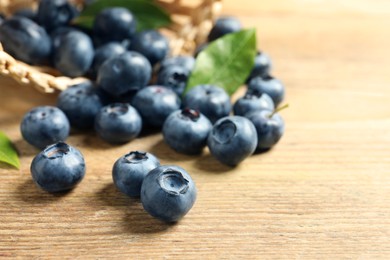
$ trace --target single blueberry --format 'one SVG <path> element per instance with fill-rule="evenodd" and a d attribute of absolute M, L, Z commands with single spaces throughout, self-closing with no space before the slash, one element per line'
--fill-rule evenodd
<path fill-rule="evenodd" d="M 221 17 L 217 19 L 215 23 L 208 36 L 208 41 L 210 42 L 219 38 L 227 34 L 237 32 L 241 30 L 242 28 L 240 21 L 237 18 L 229 16 L 224 16 L 226 17 Z"/>
<path fill-rule="evenodd" d="M 256 91 L 250 90 L 248 90 L 246 94 L 235 102 L 233 109 L 235 115 L 244 116 L 245 114 L 255 110 L 267 110 L 272 111 L 275 109 L 273 101 L 270 96 L 264 93 L 260 93 Z"/>
<path fill-rule="evenodd" d="M 176 222 L 186 215 L 195 203 L 197 192 L 195 184 L 189 174 L 182 167 L 166 165 L 167 166 L 160 166 L 149 172 L 144 179 L 141 189 L 141 201 L 144 208 L 148 213 L 154 217 L 166 222 Z"/>
<path fill-rule="evenodd" d="M 60 93 L 57 100 L 57 105 L 66 115 L 70 122 L 71 126 L 76 128 L 83 129 L 88 129 L 93 128 L 95 118 L 97 114 L 103 106 L 99 96 L 97 93 L 97 89 L 90 80 L 82 83 L 72 86 Z"/>
<path fill-rule="evenodd" d="M 208 138 L 208 146 L 211 153 L 214 157 L 222 163 L 231 166 L 235 166 L 254 153 L 258 142 L 256 130 L 252 122 L 246 118 L 239 116 L 229 116 L 231 117 L 226 117 L 219 120 L 215 123 L 211 132 Z"/>
<path fill-rule="evenodd" d="M 265 111 L 254 111 L 246 115 L 246 116 L 254 125 L 256 129 L 258 139 L 257 150 L 261 151 L 269 149 L 273 147 L 281 138 L 284 132 L 284 121 L 282 117 L 277 113 L 273 113 L 272 111 L 268 111 L 264 110 Z"/>
<path fill-rule="evenodd" d="M 133 90 L 138 90 L 146 86 L 151 78 L 152 70 L 150 63 L 144 56 L 136 52 L 128 51 L 109 59 L 102 64 L 98 72 L 97 81 L 98 86 L 100 87 L 112 96 L 119 96 Z"/>
<path fill-rule="evenodd" d="M 6 20 L 0 25 L 0 40 L 4 48 L 4 50 L 15 58 L 30 64 L 36 64 L 40 65 L 48 62 L 52 50 L 51 39 L 44 29 L 29 19 L 24 17 L 20 17 L 16 16 Z"/>
<path fill-rule="evenodd" d="M 122 192 L 127 195 L 133 197 L 139 197 L 140 195 L 142 183 L 146 175 L 152 170 L 161 165 L 160 164 L 159 160 L 153 155 L 149 153 L 138 151 L 132 151 L 118 159 L 113 166 L 112 175 L 115 186 Z"/>
<path fill-rule="evenodd" d="M 83 178 L 85 174 L 85 162 L 83 156 L 79 150 L 63 142 L 58 142 L 46 148 L 36 156 L 34 158 L 31 164 L 31 172 L 34 182 L 42 189 L 49 192 L 57 192 L 66 191 L 74 188 Z"/>
<path fill-rule="evenodd" d="M 103 107 L 97 115 L 95 121 L 95 129 L 100 137 L 108 142 L 113 143 L 124 143 L 136 138 L 139 134 L 142 128 L 142 120 L 139 114 L 136 109 L 128 104 L 122 103 L 115 103 L 110 105 Z"/>
<path fill-rule="evenodd" d="M 231 104 L 229 96 L 224 89 L 216 86 L 210 85 L 200 85 L 191 89 L 184 97 L 183 104 L 184 102 L 184 107 L 192 108 L 193 109 L 198 110 L 203 114 L 213 123 L 219 119 L 226 116 L 230 114 L 231 108 Z"/>
<path fill-rule="evenodd" d="M 126 49 L 121 43 L 115 42 L 111 42 L 101 46 L 95 50 L 95 53 L 91 69 L 92 71 L 92 76 L 95 78 L 99 69 L 104 62 L 110 58 L 111 58 L 124 53 Z"/>
<path fill-rule="evenodd" d="M 173 66 L 179 66 L 184 68 L 191 72 L 195 66 L 195 58 L 191 56 L 181 55 L 180 56 L 176 56 L 165 58 L 165 59 L 161 61 L 159 71 L 165 70 L 167 68 Z"/>
<path fill-rule="evenodd" d="M 251 79 L 248 85 L 248 90 L 253 90 L 262 93 L 268 94 L 272 99 L 276 107 L 283 101 L 285 94 L 285 88 L 281 81 L 278 80 L 273 77 L 268 75 L 269 76 L 261 77 L 258 76 Z"/>
<path fill-rule="evenodd" d="M 167 67 L 159 72 L 157 78 L 157 84 L 171 89 L 177 94 L 180 96 L 182 95 L 186 87 L 188 79 L 190 75 L 190 71 L 188 70 L 184 67 L 177 65 L 174 65 Z"/>
<path fill-rule="evenodd" d="M 67 0 L 40 0 L 37 13 L 37 21 L 44 27 L 49 31 L 68 24 L 74 18 L 78 15 L 78 12 L 75 6 L 74 6 Z"/>
<path fill-rule="evenodd" d="M 60 35 L 59 38 L 60 44 L 54 48 L 54 64 L 57 69 L 66 76 L 72 77 L 76 77 L 84 75 L 89 69 L 92 63 L 94 55 L 94 48 L 91 40 L 89 36 L 82 32 L 77 30 L 71 30 L 68 32 Z"/>
<path fill-rule="evenodd" d="M 265 53 L 261 51 L 258 51 L 256 56 L 255 57 L 254 67 L 253 68 L 247 80 L 248 83 L 252 78 L 259 76 L 262 77 L 266 77 L 270 73 L 272 66 L 271 60 L 269 56 Z"/>
<path fill-rule="evenodd" d="M 159 62 L 165 58 L 169 51 L 169 43 L 166 37 L 162 35 L 162 34 L 155 30 L 145 30 L 147 31 L 138 32 L 133 38 L 130 45 L 130 50 L 132 50 L 140 53 L 148 59 L 152 66 Z"/>
<path fill-rule="evenodd" d="M 182 109 L 174 112 L 168 117 L 164 123 L 162 130 L 163 136 L 166 143 L 173 149 L 180 153 L 191 154 L 197 154 L 201 153 L 203 149 L 206 145 L 208 136 L 212 128 L 212 125 L 208 119 L 198 111 L 190 109 Z"/>
<path fill-rule="evenodd" d="M 115 41 L 121 42 L 123 40 L 132 38 L 136 31 L 136 22 L 135 18 L 131 12 L 128 9 L 121 7 L 104 8 L 95 18 L 93 28 L 94 34 L 99 40 L 99 42 L 104 43 Z"/>
<path fill-rule="evenodd" d="M 154 127 L 161 127 L 168 116 L 173 112 L 180 109 L 181 101 L 177 94 L 170 89 L 160 86 L 149 86 L 142 89 L 137 92 L 133 99 L 132 104 L 139 112 L 143 119 L 144 123 Z"/>
<path fill-rule="evenodd" d="M 65 141 L 68 136 L 69 136 L 70 126 L 69 122 L 65 114 L 61 110 L 56 107 L 48 106 L 41 106 L 33 109 L 26 113 L 21 123 L 20 129 L 23 137 L 28 143 L 38 148 L 42 149 L 51 144 L 55 143 L 59 141 Z"/>

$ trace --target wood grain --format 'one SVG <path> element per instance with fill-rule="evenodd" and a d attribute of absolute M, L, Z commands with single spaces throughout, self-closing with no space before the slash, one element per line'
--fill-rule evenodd
<path fill-rule="evenodd" d="M 2 165 L 0 172 L 0 257 L 33 259 L 56 258 L 81 259 L 152 259 L 156 258 L 199 259 L 227 258 L 238 259 L 388 259 L 390 252 L 390 81 L 389 73 L 390 41 L 390 3 L 385 0 L 311 1 L 307 0 L 241 1 L 226 0 L 224 12 L 239 16 L 246 27 L 257 27 L 259 47 L 271 55 L 274 62 L 274 74 L 285 82 L 287 89 L 287 98 L 290 108 L 282 112 L 286 122 L 286 133 L 281 142 L 270 152 L 253 156 L 234 169 L 222 166 L 206 152 L 200 157 L 189 157 L 172 152 L 163 142 L 161 134 L 148 135 L 122 146 L 109 146 L 92 134 L 74 133 L 68 141 L 84 153 L 88 167 L 86 177 L 75 190 L 65 195 L 51 195 L 37 189 L 31 181 L 29 165 L 37 151 L 23 141 L 19 132 L 19 123 L 24 113 L 32 106 L 55 103 L 55 97 L 43 95 L 22 87 L 5 78 L 0 78 L 0 129 L 11 137 L 21 154 L 21 170 L 15 170 Z M 143 210 L 138 200 L 126 198 L 112 186 L 111 168 L 114 161 L 125 152 L 135 149 L 149 150 L 159 156 L 164 164 L 178 164 L 190 171 L 199 189 L 198 199 L 192 211 L 177 225 L 165 225 L 149 217 Z"/>

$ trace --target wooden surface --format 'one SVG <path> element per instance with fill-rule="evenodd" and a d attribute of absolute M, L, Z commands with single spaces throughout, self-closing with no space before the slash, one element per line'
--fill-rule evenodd
<path fill-rule="evenodd" d="M 122 146 L 110 146 L 101 141 L 93 134 L 76 133 L 69 138 L 69 143 L 79 147 L 85 156 L 87 164 L 86 178 L 74 191 L 62 196 L 51 195 L 37 189 L 32 182 L 29 170 L 30 162 L 37 151 L 23 141 L 19 132 L 19 123 L 24 113 L 33 106 L 54 103 L 56 97 L 47 97 L 22 87 L 5 78 L 0 78 L 0 129 L 11 137 L 21 154 L 21 170 L 4 167 L 0 168 L 0 258 L 95 258 L 152 259 L 156 258 L 199 259 L 221 258 L 282 259 L 385 259 L 390 257 L 390 150 L 390 3 L 386 0 L 311 0 L 226 1 L 224 12 L 240 16 L 245 26 L 258 28 L 259 46 L 273 57 L 275 73 L 287 86 L 287 98 L 290 108 L 282 112 L 286 122 L 286 134 L 274 150 L 250 158 L 237 168 L 232 169 L 222 166 L 206 153 L 200 157 L 183 156 L 172 151 L 163 143 L 160 133 L 144 137 Z M 111 167 L 115 160 L 128 150 L 143 149 L 156 154 L 164 164 L 179 164 L 190 172 L 198 187 L 198 199 L 193 209 L 182 221 L 175 225 L 163 224 L 147 216 L 138 200 L 126 198 L 113 187 L 111 176 Z"/>

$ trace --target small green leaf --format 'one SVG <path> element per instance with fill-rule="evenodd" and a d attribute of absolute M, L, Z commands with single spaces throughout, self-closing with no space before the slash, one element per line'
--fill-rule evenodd
<path fill-rule="evenodd" d="M 20 165 L 19 159 L 16 151 L 12 143 L 9 139 L 4 133 L 0 132 L 0 162 L 3 162 L 11 165 L 19 169 Z"/>
<path fill-rule="evenodd" d="M 171 22 L 170 15 L 166 11 L 156 4 L 149 0 L 98 0 L 87 6 L 81 13 L 74 21 L 75 24 L 88 28 L 92 28 L 95 16 L 104 9 L 108 7 L 114 7 L 118 6 L 127 8 L 133 13 L 137 20 L 137 30 L 141 31 L 148 29 L 155 29 L 169 25 Z"/>
<path fill-rule="evenodd" d="M 196 60 L 195 67 L 191 75 L 187 85 L 186 92 L 193 87 L 202 84 L 211 84 L 219 86 L 225 89 L 229 95 L 233 94 L 245 81 L 254 66 L 254 60 L 256 53 L 256 33 L 255 29 L 249 29 L 227 35 L 210 43 L 208 47 L 199 54 Z"/>

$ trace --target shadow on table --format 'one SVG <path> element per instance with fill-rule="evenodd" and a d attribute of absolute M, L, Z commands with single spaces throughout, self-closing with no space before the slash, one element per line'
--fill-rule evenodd
<path fill-rule="evenodd" d="M 123 232 L 142 234 L 146 234 L 163 232 L 168 230 L 175 225 L 173 224 L 168 224 L 160 221 L 152 217 L 144 210 L 140 200 L 140 198 L 132 198 L 128 197 L 117 190 L 113 183 L 109 183 L 102 189 L 98 191 L 97 196 L 100 201 L 106 206 L 114 207 L 116 210 L 120 210 L 124 212 L 123 221 Z"/>
<path fill-rule="evenodd" d="M 28 157 L 30 156 L 34 156 L 40 152 L 40 150 L 31 145 L 24 140 L 23 139 L 19 139 L 13 142 L 13 143 L 19 155 L 19 156 L 24 157 L 24 156 Z"/>
<path fill-rule="evenodd" d="M 206 172 L 212 174 L 222 174 L 234 171 L 237 167 L 232 167 L 225 165 L 221 163 L 217 160 L 209 153 L 205 154 L 201 155 L 203 156 L 198 156 L 194 164 L 194 166 L 203 172 Z"/>
<path fill-rule="evenodd" d="M 192 160 L 200 155 L 194 155 L 194 156 L 182 154 L 175 151 L 167 145 L 163 139 L 160 139 L 154 144 L 150 147 L 149 152 L 153 154 L 158 158 L 163 160 L 170 161 L 180 162 Z"/>
<path fill-rule="evenodd" d="M 64 192 L 50 193 L 40 189 L 33 181 L 30 177 L 22 183 L 18 186 L 17 186 L 15 195 L 18 200 L 24 203 L 31 204 L 48 204 L 56 202 L 59 200 L 72 192 L 71 190 L 69 191 Z"/>

